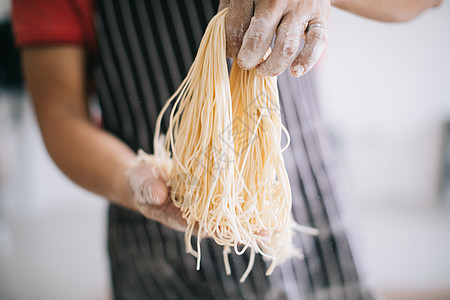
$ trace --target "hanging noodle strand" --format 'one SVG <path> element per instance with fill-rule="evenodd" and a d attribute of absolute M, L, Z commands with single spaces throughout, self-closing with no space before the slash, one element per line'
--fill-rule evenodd
<path fill-rule="evenodd" d="M 247 250 L 251 251 L 249 264 L 241 279 L 242 283 L 252 270 L 256 253 L 272 261 L 265 275 L 270 275 L 276 265 L 293 256 L 302 258 L 302 254 L 294 246 L 292 241 L 294 229 L 310 234 L 318 234 L 316 229 L 298 225 L 291 218 L 292 195 L 282 152 L 289 144 L 289 134 L 281 122 L 278 90 L 276 77 L 259 77 L 254 70 L 244 70 L 233 64 L 229 75 L 226 61 L 225 16 L 228 9 L 224 9 L 211 20 L 204 34 L 195 59 L 187 75 L 175 93 L 167 102 L 158 116 L 154 139 L 154 155 L 148 155 L 139 151 L 139 157 L 142 161 L 159 165 L 166 175 L 171 191 L 170 195 L 173 202 L 181 210 L 183 218 L 188 222 L 185 237 L 186 251 L 197 257 L 197 270 L 201 260 L 200 242 L 203 237 L 212 238 L 218 244 L 224 246 L 224 261 L 227 275 L 230 271 L 228 257 L 232 247 L 239 256 Z M 161 122 L 170 105 L 169 126 L 165 137 L 160 134 Z M 287 143 L 283 150 L 281 146 L 282 132 L 287 136 Z M 196 250 L 191 244 L 192 235 L 197 235 Z"/>

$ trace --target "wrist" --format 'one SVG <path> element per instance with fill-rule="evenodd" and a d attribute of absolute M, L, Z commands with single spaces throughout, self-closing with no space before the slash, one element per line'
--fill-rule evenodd
<path fill-rule="evenodd" d="M 133 191 L 130 185 L 128 175 L 128 171 L 132 168 L 135 163 L 134 159 L 128 162 L 120 167 L 116 169 L 115 173 L 113 176 L 113 183 L 112 194 L 110 199 L 114 202 L 120 205 L 133 210 L 138 210 L 133 200 L 134 196 Z"/>

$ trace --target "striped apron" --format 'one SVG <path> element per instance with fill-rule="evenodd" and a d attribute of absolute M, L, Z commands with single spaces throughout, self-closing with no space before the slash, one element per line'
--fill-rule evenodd
<path fill-rule="evenodd" d="M 298 223 L 318 228 L 321 234 L 317 237 L 298 234 L 294 242 L 305 254 L 305 260 L 292 259 L 282 265 L 269 277 L 263 275 L 268 266 L 258 254 L 254 267 L 246 281 L 239 284 L 239 279 L 246 269 L 249 259 L 249 253 L 242 255 L 230 254 L 231 276 L 226 275 L 222 257 L 222 248 L 206 238 L 201 244 L 202 258 L 200 271 L 196 271 L 196 259 L 185 252 L 184 235 L 138 214 L 113 204 L 109 208 L 108 246 L 114 299 L 334 299 L 375 299 L 362 273 L 350 229 L 349 217 L 342 203 L 345 199 L 340 190 L 336 164 L 320 114 L 312 71 L 299 79 L 295 79 L 285 72 L 278 78 L 282 118 L 292 137 L 291 146 L 283 153 L 292 187 L 294 218 Z M 116 136 L 135 150 L 141 148 L 151 153 L 156 118 L 164 103 L 177 88 L 191 66 L 204 31 L 209 21 L 217 11 L 218 0 L 98 0 L 96 18 L 99 59 L 94 73 L 104 120 L 104 129 Z M 163 131 L 168 127 L 165 121 Z"/>

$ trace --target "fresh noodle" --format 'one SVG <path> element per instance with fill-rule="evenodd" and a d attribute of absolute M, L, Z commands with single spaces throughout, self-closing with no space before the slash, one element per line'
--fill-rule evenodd
<path fill-rule="evenodd" d="M 171 199 L 180 210 L 187 223 L 187 229 L 185 235 L 186 251 L 197 257 L 197 270 L 201 260 L 200 242 L 203 237 L 213 238 L 217 244 L 224 246 L 223 254 L 226 272 L 230 273 L 228 257 L 232 247 L 239 256 L 247 250 L 251 251 L 249 264 L 241 279 L 242 283 L 252 270 L 256 252 L 273 261 L 265 274 L 270 275 L 276 265 L 293 256 L 302 257 L 301 253 L 292 245 L 293 229 L 316 235 L 318 230 L 296 224 L 290 216 L 292 202 L 290 185 L 282 154 L 281 139 L 283 131 L 287 138 L 286 148 L 289 143 L 289 134 L 281 122 L 278 91 L 276 78 L 259 77 L 254 70 L 242 70 L 234 63 L 229 76 L 226 59 L 225 18 L 227 9 L 223 9 L 211 20 L 204 34 L 196 57 L 187 75 L 176 92 L 167 102 L 158 116 L 154 139 L 154 156 L 139 152 L 139 160 L 160 166 L 168 181 Z M 160 135 L 160 128 L 163 116 L 172 103 L 166 137 Z M 192 235 L 198 235 L 195 250 L 191 242 Z"/>

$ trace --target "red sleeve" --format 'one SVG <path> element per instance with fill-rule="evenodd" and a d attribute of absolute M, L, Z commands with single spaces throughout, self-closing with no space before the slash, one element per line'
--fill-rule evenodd
<path fill-rule="evenodd" d="M 48 44 L 82 44 L 88 47 L 91 53 L 95 51 L 95 38 L 93 22 L 93 0 L 12 0 L 12 18 L 16 45 L 20 47 L 24 46 Z"/>

